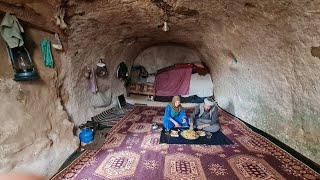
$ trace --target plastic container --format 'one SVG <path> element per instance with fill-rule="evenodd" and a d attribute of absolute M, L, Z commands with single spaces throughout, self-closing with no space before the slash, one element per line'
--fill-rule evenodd
<path fill-rule="evenodd" d="M 92 130 L 88 128 L 85 128 L 81 130 L 79 136 L 81 144 L 87 144 L 91 142 L 92 140 L 93 142 L 94 135 L 93 137 L 93 132 Z"/>

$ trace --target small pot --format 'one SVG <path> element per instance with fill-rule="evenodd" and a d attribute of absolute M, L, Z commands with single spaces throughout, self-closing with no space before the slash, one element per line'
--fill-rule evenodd
<path fill-rule="evenodd" d="M 158 125 L 156 123 L 152 123 L 152 130 L 154 130 L 158 129 Z"/>

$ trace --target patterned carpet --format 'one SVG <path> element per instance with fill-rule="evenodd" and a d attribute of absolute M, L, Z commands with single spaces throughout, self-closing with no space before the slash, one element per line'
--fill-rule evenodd
<path fill-rule="evenodd" d="M 224 146 L 192 145 L 177 145 L 159 144 L 160 130 L 154 131 L 151 130 L 151 122 L 161 123 L 161 118 L 163 114 L 164 108 L 146 107 L 137 107 L 114 126 L 107 137 L 103 146 L 98 150 L 87 150 L 67 167 L 55 175 L 52 179 L 74 179 L 85 180 L 108 179 L 143 179 L 147 180 L 156 179 L 249 179 L 320 179 L 320 175 L 315 172 L 307 166 L 293 157 L 265 138 L 254 132 L 239 120 L 220 110 L 220 117 L 228 122 L 222 126 L 222 132 L 232 140 L 235 144 Z"/>

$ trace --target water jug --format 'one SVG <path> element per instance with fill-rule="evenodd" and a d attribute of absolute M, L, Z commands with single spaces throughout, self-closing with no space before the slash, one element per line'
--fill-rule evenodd
<path fill-rule="evenodd" d="M 93 140 L 93 131 L 89 128 L 85 128 L 81 130 L 79 136 L 81 144 L 82 143 L 88 144 L 89 143 Z"/>

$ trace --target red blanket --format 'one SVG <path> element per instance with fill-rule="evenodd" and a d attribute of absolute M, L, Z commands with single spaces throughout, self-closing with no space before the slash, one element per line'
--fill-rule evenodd
<path fill-rule="evenodd" d="M 190 67 L 186 67 L 188 68 L 177 68 L 162 72 L 156 75 L 155 80 L 155 92 L 157 96 L 168 96 L 183 95 L 187 95 L 189 92 L 190 81 L 192 72 L 192 68 Z"/>

